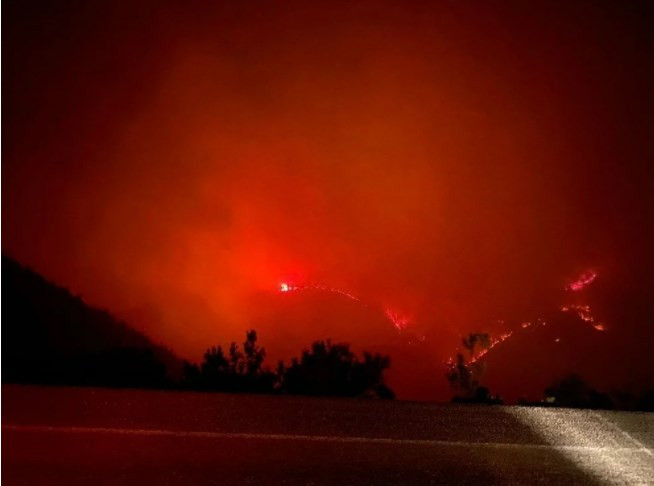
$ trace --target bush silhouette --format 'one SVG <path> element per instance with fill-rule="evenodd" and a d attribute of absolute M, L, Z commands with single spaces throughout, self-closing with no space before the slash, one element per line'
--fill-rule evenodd
<path fill-rule="evenodd" d="M 282 362 L 278 367 L 278 378 L 281 391 L 291 394 L 299 394 L 321 396 L 342 396 L 346 397 L 363 396 L 369 396 L 383 398 L 394 398 L 394 392 L 384 384 L 383 372 L 390 367 L 390 358 L 379 354 L 372 354 L 365 352 L 362 360 L 355 356 L 348 344 L 336 343 L 328 341 L 315 341 L 309 350 L 304 351 L 299 359 L 294 357 L 287 368 Z"/>
<path fill-rule="evenodd" d="M 265 349 L 257 345 L 257 332 L 252 330 L 246 333 L 246 339 L 241 350 L 236 343 L 231 343 L 227 354 L 220 345 L 207 349 L 199 366 L 188 362 L 184 362 L 184 378 L 181 386 L 186 389 L 209 391 L 266 393 L 285 393 L 297 395 L 332 396 L 352 397 L 363 396 L 393 399 L 395 394 L 384 382 L 383 372 L 390 367 L 390 358 L 379 354 L 363 353 L 363 358 L 359 359 L 350 349 L 349 344 L 320 341 L 314 342 L 309 350 L 304 351 L 300 358 L 293 358 L 288 366 L 279 362 L 275 373 L 264 367 Z"/>
<path fill-rule="evenodd" d="M 272 393 L 275 387 L 275 374 L 262 367 L 266 350 L 257 345 L 257 333 L 253 330 L 246 332 L 246 339 L 243 345 L 243 353 L 235 342 L 231 343 L 228 354 L 226 356 L 221 346 L 215 346 L 207 350 L 200 366 L 188 362 L 184 363 L 184 377 L 182 383 L 183 388 L 210 391 Z"/>
<path fill-rule="evenodd" d="M 606 394 L 598 391 L 593 388 L 579 376 L 575 374 L 570 374 L 548 387 L 545 391 L 546 398 L 545 401 L 555 406 L 575 408 L 606 409 L 613 409 L 614 405 L 610 397 Z"/>

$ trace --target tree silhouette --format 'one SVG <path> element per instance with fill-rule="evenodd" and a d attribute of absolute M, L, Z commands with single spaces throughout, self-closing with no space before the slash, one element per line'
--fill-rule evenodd
<path fill-rule="evenodd" d="M 281 391 L 291 394 L 301 394 L 323 396 L 373 396 L 383 398 L 393 398 L 394 394 L 385 384 L 383 378 L 383 372 L 390 367 L 390 358 L 377 354 L 364 353 L 363 360 L 358 359 L 350 349 L 349 344 L 339 343 L 332 343 L 328 340 L 314 342 L 309 350 L 304 351 L 299 359 L 293 357 L 290 366 L 286 367 L 280 362 L 278 369 L 278 377 Z"/>
<path fill-rule="evenodd" d="M 490 346 L 490 337 L 488 333 L 472 333 L 462 339 L 462 344 L 465 349 L 469 351 L 470 358 L 474 357 L 474 351 L 476 346 L 479 345 L 483 349 L 488 349 Z"/>
<path fill-rule="evenodd" d="M 467 363 L 462 353 L 458 353 L 455 362 L 448 364 L 448 368 L 446 374 L 446 378 L 455 392 L 464 396 L 472 396 L 477 385 L 477 380 L 473 377 L 473 373 L 470 366 Z"/>
<path fill-rule="evenodd" d="M 243 345 L 244 349 L 245 370 L 248 375 L 257 375 L 261 370 L 262 364 L 265 358 L 265 349 L 256 344 L 257 338 L 257 334 L 255 330 L 251 330 L 246 333 L 246 340 Z"/>
<path fill-rule="evenodd" d="M 221 389 L 226 387 L 229 374 L 229 362 L 225 356 L 221 346 L 214 346 L 206 351 L 204 355 L 204 359 L 201 365 L 201 375 L 206 383 L 208 388 L 212 388 Z"/>
<path fill-rule="evenodd" d="M 235 342 L 231 343 L 227 357 L 221 346 L 215 346 L 208 349 L 205 353 L 200 366 L 185 362 L 184 367 L 184 378 L 182 384 L 184 388 L 196 389 L 210 391 L 272 393 L 275 385 L 275 374 L 262 367 L 265 356 L 265 349 L 257 345 L 257 335 L 255 331 L 246 331 L 246 340 L 243 344 L 244 353 L 240 351 L 238 346 Z"/>
<path fill-rule="evenodd" d="M 457 353 L 456 359 L 447 364 L 446 378 L 454 392 L 453 401 L 484 403 L 498 403 L 500 399 L 491 396 L 487 387 L 480 386 L 480 380 L 485 370 L 485 364 L 482 360 L 475 359 L 477 346 L 483 350 L 490 348 L 490 336 L 486 333 L 472 333 L 462 339 L 462 346 L 467 352 L 467 359 L 462 352 Z"/>
<path fill-rule="evenodd" d="M 545 393 L 547 403 L 556 406 L 575 408 L 606 409 L 613 409 L 614 405 L 610 397 L 606 394 L 598 391 L 593 388 L 578 375 L 574 374 L 570 374 L 546 388 Z"/>
<path fill-rule="evenodd" d="M 367 396 L 383 398 L 394 398 L 394 393 L 384 382 L 384 371 L 390 367 L 390 357 L 364 352 L 361 360 L 350 349 L 348 344 L 325 341 L 315 341 L 310 349 L 303 352 L 300 358 L 293 358 L 288 366 L 279 361 L 275 374 L 264 367 L 265 349 L 257 345 L 257 331 L 251 330 L 246 332 L 246 338 L 241 351 L 236 343 L 231 343 L 227 356 L 221 346 L 210 347 L 205 353 L 200 367 L 185 361 L 182 387 L 189 389 L 212 391 L 270 393 L 276 392 L 303 395 L 332 396 Z"/>

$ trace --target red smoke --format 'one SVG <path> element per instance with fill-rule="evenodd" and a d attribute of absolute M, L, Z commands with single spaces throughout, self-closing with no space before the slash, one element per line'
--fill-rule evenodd
<path fill-rule="evenodd" d="M 179 3 L 119 2 L 45 6 L 16 1 L 2 7 L 6 19 L 3 88 L 3 250 L 99 306 L 106 307 L 182 355 L 194 359 L 210 344 L 242 339 L 246 328 L 258 327 L 263 344 L 285 356 L 316 339 L 349 335 L 357 346 L 395 346 L 396 329 L 379 331 L 389 317 L 397 328 L 412 333 L 423 354 L 395 351 L 392 370 L 404 383 L 429 374 L 442 383 L 440 367 L 462 335 L 472 331 L 507 332 L 497 319 L 518 322 L 560 303 L 565 274 L 592 264 L 606 277 L 592 306 L 625 335 L 615 340 L 624 352 L 646 340 L 634 337 L 651 323 L 650 295 L 644 290 L 652 265 L 651 135 L 653 42 L 646 9 L 582 2 L 561 6 L 484 2 L 347 2 L 190 2 Z M 350 310 L 335 313 L 332 303 L 294 309 L 290 299 L 278 304 L 280 281 L 290 290 L 307 282 L 324 282 L 381 309 L 381 316 Z M 437 385 L 417 385 L 403 396 L 427 397 Z"/>

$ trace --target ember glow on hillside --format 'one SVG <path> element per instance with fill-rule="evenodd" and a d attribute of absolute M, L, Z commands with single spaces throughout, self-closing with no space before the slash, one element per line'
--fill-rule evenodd
<path fill-rule="evenodd" d="M 581 275 L 574 281 L 567 286 L 567 289 L 573 291 L 577 292 L 582 290 L 594 281 L 597 277 L 597 273 L 593 270 L 586 272 Z"/>
<path fill-rule="evenodd" d="M 386 307 L 385 312 L 386 316 L 390 319 L 398 330 L 403 330 L 407 328 L 410 324 L 410 318 L 406 316 L 395 310 Z"/>
<path fill-rule="evenodd" d="M 280 292 L 286 293 L 288 292 L 305 291 L 309 290 L 318 291 L 336 294 L 343 296 L 347 298 L 355 301 L 359 301 L 360 299 L 352 294 L 342 289 L 337 288 L 328 286 L 323 284 L 314 284 L 294 285 L 286 283 L 280 283 Z"/>
<path fill-rule="evenodd" d="M 595 329 L 609 327 L 616 366 L 599 377 L 617 383 L 633 379 L 629 360 L 641 358 L 653 332 L 654 196 L 651 179 L 654 33 L 649 2 L 492 2 L 277 2 L 146 2 L 78 3 L 5 2 L 3 40 L 3 251 L 97 306 L 103 307 L 184 357 L 197 359 L 209 345 L 238 339 L 256 323 L 271 358 L 319 339 L 339 339 L 356 327 L 359 348 L 371 343 L 392 356 L 391 378 L 410 387 L 400 397 L 447 398 L 446 384 L 419 387 L 410 376 L 436 376 L 463 336 L 472 331 L 519 335 L 522 321 L 535 323 L 548 308 L 573 319 L 579 311 L 560 312 L 561 306 L 590 305 L 583 315 Z M 307 311 L 309 290 L 334 297 L 313 313 Z M 356 314 L 359 321 L 342 324 L 358 305 L 380 311 Z M 602 354 L 582 350 L 600 366 Z M 388 337 L 379 328 L 392 325 Z M 327 327 L 332 335 L 315 335 Z"/>
<path fill-rule="evenodd" d="M 500 344 L 515 336 L 520 336 L 519 332 L 524 332 L 528 330 L 532 327 L 532 321 L 523 321 L 514 329 L 507 331 L 495 336 L 491 336 L 488 345 L 480 347 L 473 355 L 468 357 L 467 364 L 473 364 L 479 361 Z M 592 313 L 590 305 L 586 304 L 569 304 L 560 307 L 560 311 L 564 313 L 572 313 L 578 318 L 578 322 L 589 324 L 595 331 L 606 331 L 607 327 L 604 323 L 598 322 Z M 587 271 L 582 274 L 570 284 L 564 288 L 569 291 L 577 292 L 586 288 L 596 280 L 598 276 L 597 272 L 593 271 Z M 447 368 L 451 367 L 455 365 L 456 361 L 455 357 L 449 357 L 445 362 Z M 546 326 L 548 321 L 543 317 L 538 317 L 535 321 L 537 325 Z M 559 338 L 555 338 L 555 342 L 559 342 Z"/>
<path fill-rule="evenodd" d="M 316 291 L 341 296 L 356 302 L 361 302 L 360 298 L 342 289 L 332 287 L 322 284 L 315 284 L 295 285 L 289 284 L 284 282 L 280 284 L 279 291 L 283 293 L 288 293 L 302 291 Z M 409 317 L 396 310 L 386 307 L 384 309 L 384 313 L 390 322 L 396 327 L 398 331 L 403 331 L 409 326 L 411 321 Z M 362 304 L 365 305 L 370 305 L 374 306 L 374 304 Z"/>

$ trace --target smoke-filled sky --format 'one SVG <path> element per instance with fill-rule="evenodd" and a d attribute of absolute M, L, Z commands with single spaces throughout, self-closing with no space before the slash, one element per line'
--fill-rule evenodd
<path fill-rule="evenodd" d="M 654 337 L 652 274 L 654 269 L 654 13 L 648 2 L 497 2 L 465 0 L 436 2 L 171 1 L 171 2 L 3 2 L 2 251 L 82 295 L 88 302 L 110 310 L 185 357 L 196 358 L 208 344 L 240 339 L 245 329 L 260 323 L 263 343 L 273 349 L 299 348 L 314 339 L 338 336 L 339 323 L 331 323 L 335 336 L 318 335 L 320 316 L 301 310 L 289 316 L 288 303 L 272 302 L 281 282 L 328 285 L 352 293 L 369 304 L 399 310 L 432 342 L 433 363 L 442 362 L 460 335 L 474 330 L 494 330 L 496 319 L 520 319 L 561 303 L 564 285 L 590 267 L 598 272 L 598 306 L 626 357 L 645 336 Z M 388 331 L 360 316 L 356 326 L 363 346 Z"/>

